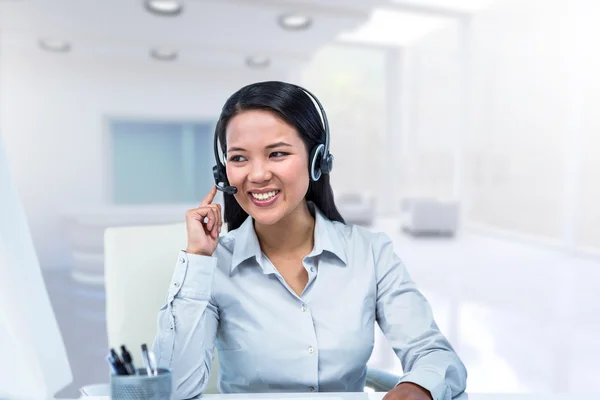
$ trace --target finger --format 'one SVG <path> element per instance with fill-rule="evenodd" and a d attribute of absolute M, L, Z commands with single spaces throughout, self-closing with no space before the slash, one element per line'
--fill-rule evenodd
<path fill-rule="evenodd" d="M 206 217 L 208 217 L 208 221 L 206 222 L 205 227 L 207 233 L 211 232 L 216 225 L 217 215 L 213 207 L 207 207 L 206 210 Z"/>
<path fill-rule="evenodd" d="M 206 197 L 202 200 L 201 205 L 202 206 L 208 205 L 212 203 L 217 192 L 217 190 L 216 186 L 213 186 L 211 190 Z"/>
<path fill-rule="evenodd" d="M 198 207 L 200 208 L 193 209 L 188 212 L 188 216 L 191 218 L 201 222 L 201 223 L 205 223 L 204 220 L 208 213 L 210 209 L 209 207 Z"/>
<path fill-rule="evenodd" d="M 214 213 L 215 217 L 214 224 L 211 229 L 210 231 L 211 235 L 214 239 L 217 239 L 219 235 L 221 224 L 221 220 L 220 205 L 218 204 L 211 204 L 210 207 L 211 209 Z"/>
<path fill-rule="evenodd" d="M 217 215 L 217 234 L 219 234 L 220 233 L 223 222 L 222 213 L 222 209 L 220 204 L 214 204 Z"/>
<path fill-rule="evenodd" d="M 192 210 L 190 215 L 191 219 L 198 221 L 202 225 L 205 235 L 209 235 L 210 231 L 209 224 L 211 224 L 211 228 L 216 217 L 210 207 L 200 207 L 200 208 Z"/>

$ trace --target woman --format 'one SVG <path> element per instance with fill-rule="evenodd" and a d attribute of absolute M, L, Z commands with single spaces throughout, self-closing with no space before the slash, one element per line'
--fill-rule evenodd
<path fill-rule="evenodd" d="M 335 206 L 329 176 L 332 158 L 328 158 L 328 131 L 325 113 L 321 115 L 306 91 L 297 86 L 280 82 L 261 82 L 244 87 L 230 97 L 223 108 L 216 130 L 225 163 L 216 162 L 215 175 L 218 181 L 220 167 L 225 169 L 224 219 L 230 232 L 220 238 L 222 211 L 220 205 L 211 203 L 217 191 L 214 187 L 198 208 L 186 213 L 188 242 L 186 251 L 181 251 L 165 305 L 159 312 L 159 330 L 154 346 L 160 366 L 172 368 L 176 398 L 189 398 L 201 394 L 209 377 L 213 351 L 216 343 L 221 371 L 219 386 L 222 392 L 252 392 L 363 391 L 367 364 L 373 348 L 375 321 L 379 324 L 402 363 L 405 373 L 398 385 L 386 395 L 385 400 L 418 399 L 449 399 L 465 390 L 466 370 L 448 342 L 438 329 L 427 301 L 416 288 L 387 236 L 346 224 Z"/>

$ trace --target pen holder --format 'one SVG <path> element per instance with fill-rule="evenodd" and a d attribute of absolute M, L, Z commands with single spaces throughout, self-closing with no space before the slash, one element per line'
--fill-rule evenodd
<path fill-rule="evenodd" d="M 111 375 L 110 383 L 111 391 L 111 399 L 128 399 L 161 400 L 170 400 L 172 395 L 172 377 L 170 369 L 159 368 L 157 376 L 148 376 L 145 369 L 137 369 L 138 375 Z"/>

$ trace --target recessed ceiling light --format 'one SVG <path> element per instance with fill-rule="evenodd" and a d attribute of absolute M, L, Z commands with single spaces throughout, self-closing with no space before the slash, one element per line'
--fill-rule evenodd
<path fill-rule="evenodd" d="M 312 24 L 312 20 L 309 16 L 298 14 L 284 14 L 279 17 L 278 22 L 281 27 L 287 30 L 305 30 L 309 28 Z"/>
<path fill-rule="evenodd" d="M 250 56 L 246 58 L 246 65 L 251 68 L 256 68 L 256 69 L 269 67 L 270 63 L 270 59 L 268 57 L 264 56 Z"/>
<path fill-rule="evenodd" d="M 151 57 L 161 61 L 173 61 L 177 59 L 178 55 L 177 51 L 171 49 L 157 48 L 153 48 L 150 52 Z"/>
<path fill-rule="evenodd" d="M 63 53 L 69 52 L 71 49 L 70 43 L 64 40 L 54 39 L 41 39 L 39 42 L 40 47 L 45 50 L 54 52 Z"/>
<path fill-rule="evenodd" d="M 175 0 L 145 0 L 145 6 L 147 10 L 155 14 L 163 16 L 175 16 L 180 14 L 183 9 L 183 5 L 179 1 Z"/>

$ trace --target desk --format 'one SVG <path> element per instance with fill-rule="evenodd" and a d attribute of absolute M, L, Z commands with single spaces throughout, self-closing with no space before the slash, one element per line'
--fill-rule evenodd
<path fill-rule="evenodd" d="M 382 400 L 386 393 L 289 393 L 281 394 L 272 393 L 268 394 L 232 394 L 210 395 L 203 396 L 201 400 L 274 400 L 278 399 L 301 400 Z M 572 400 L 600 398 L 600 394 L 567 394 L 561 395 L 537 394 L 464 394 L 454 399 L 457 400 Z M 81 397 L 86 400 L 110 400 L 109 396 Z"/>

